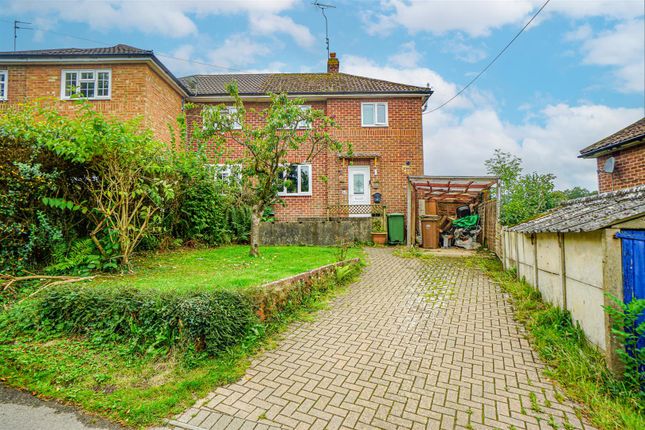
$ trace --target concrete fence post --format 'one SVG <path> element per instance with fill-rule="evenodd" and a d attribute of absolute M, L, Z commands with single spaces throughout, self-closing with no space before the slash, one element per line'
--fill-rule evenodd
<path fill-rule="evenodd" d="M 567 279 L 566 270 L 565 242 L 564 233 L 558 233 L 558 241 L 560 252 L 560 280 L 561 284 L 562 306 L 563 310 L 567 311 L 567 296 L 566 277 Z"/>
<path fill-rule="evenodd" d="M 612 301 L 607 295 L 611 295 L 621 302 L 624 302 L 623 289 L 622 262 L 622 253 L 621 240 L 616 238 L 615 235 L 621 229 L 606 228 L 602 237 L 603 259 L 603 284 L 605 296 L 604 299 L 604 307 L 612 306 Z M 622 346 L 619 340 L 612 333 L 612 322 L 607 311 L 605 311 L 605 343 L 606 347 L 605 355 L 608 367 L 616 374 L 621 373 L 623 366 L 616 352 Z"/>

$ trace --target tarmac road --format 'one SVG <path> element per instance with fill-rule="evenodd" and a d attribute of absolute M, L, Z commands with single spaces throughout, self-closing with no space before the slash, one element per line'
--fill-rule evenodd
<path fill-rule="evenodd" d="M 43 401 L 27 393 L 0 384 L 0 430 L 89 430 L 93 429 L 120 430 L 125 428 L 96 417 L 83 413 L 70 406 L 62 405 L 52 401 Z"/>

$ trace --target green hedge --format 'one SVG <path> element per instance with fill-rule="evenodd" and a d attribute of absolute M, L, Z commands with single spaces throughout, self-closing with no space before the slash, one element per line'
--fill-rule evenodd
<path fill-rule="evenodd" d="M 248 299 L 237 292 L 218 290 L 203 293 L 185 294 L 136 289 L 127 287 L 101 288 L 77 285 L 56 287 L 45 291 L 39 296 L 35 306 L 35 329 L 71 334 L 83 334 L 110 341 L 129 342 L 135 352 L 175 349 L 204 351 L 211 355 L 215 355 L 242 341 L 257 322 Z"/>
<path fill-rule="evenodd" d="M 260 324 L 274 320 L 284 313 L 292 312 L 309 300 L 337 286 L 349 283 L 360 271 L 359 263 L 351 263 L 343 267 L 337 267 L 313 277 L 276 288 L 251 288 L 240 292 L 218 289 L 207 292 L 188 293 L 172 291 L 144 290 L 122 286 L 110 287 L 73 284 L 56 286 L 42 291 L 34 298 L 13 306 L 9 311 L 0 314 L 0 343 L 11 342 L 15 335 L 24 334 L 42 335 L 46 338 L 58 335 L 81 335 L 92 339 L 94 343 L 113 342 L 128 345 L 131 352 L 143 354 L 165 353 L 170 351 L 201 352 L 213 357 L 233 346 L 243 343 L 258 330 Z"/>

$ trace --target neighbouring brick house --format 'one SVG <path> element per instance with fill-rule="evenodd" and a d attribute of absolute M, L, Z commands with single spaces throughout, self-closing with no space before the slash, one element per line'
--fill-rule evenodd
<path fill-rule="evenodd" d="M 581 150 L 579 157 L 584 158 L 595 158 L 597 162 L 599 192 L 613 191 L 645 184 L 645 117 L 638 121 L 611 135 Z M 605 165 L 611 157 L 614 162 L 610 161 L 606 167 Z M 610 172 L 606 170 L 614 170 Z"/>
<path fill-rule="evenodd" d="M 225 85 L 234 80 L 238 83 L 240 94 L 246 106 L 260 111 L 268 105 L 268 93 L 285 93 L 304 100 L 305 106 L 323 110 L 326 115 L 334 117 L 340 127 L 332 132 L 338 140 L 351 143 L 354 149 L 351 157 L 335 153 L 322 154 L 310 164 L 300 164 L 305 156 L 296 152 L 289 155 L 294 185 L 282 193 L 287 206 L 276 207 L 276 219 L 282 221 L 328 216 L 331 207 L 345 207 L 347 211 L 369 215 L 375 192 L 379 193 L 389 212 L 405 212 L 407 176 L 423 174 L 422 109 L 432 93 L 431 89 L 340 73 L 338 60 L 333 52 L 329 59 L 327 73 L 296 73 L 195 75 L 177 79 L 152 52 L 123 45 L 107 48 L 39 50 L 0 53 L 0 99 L 8 105 L 45 97 L 53 97 L 63 111 L 70 108 L 69 98 L 74 87 L 100 111 L 124 119 L 140 116 L 161 140 L 170 141 L 169 123 L 173 123 L 187 101 L 197 105 L 196 113 L 202 105 L 231 103 L 231 99 L 225 91 Z M 189 128 L 201 123 L 201 116 L 189 113 Z M 240 151 L 232 143 L 227 157 L 234 159 Z"/>

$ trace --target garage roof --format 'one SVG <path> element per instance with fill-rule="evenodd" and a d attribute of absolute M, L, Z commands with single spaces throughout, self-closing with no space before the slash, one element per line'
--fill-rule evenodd
<path fill-rule="evenodd" d="M 576 199 L 565 202 L 559 207 L 552 210 L 539 218 L 509 228 L 510 231 L 524 233 L 565 232 L 589 232 L 610 226 L 619 222 L 645 215 L 645 185 L 611 192 L 603 193 L 593 196 Z"/>
<path fill-rule="evenodd" d="M 466 203 L 476 199 L 482 191 L 489 189 L 498 183 L 498 178 L 494 176 L 471 177 L 459 176 L 412 176 L 408 179 L 419 197 L 431 200 L 452 201 Z"/>

